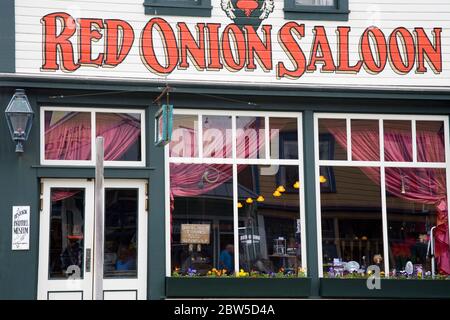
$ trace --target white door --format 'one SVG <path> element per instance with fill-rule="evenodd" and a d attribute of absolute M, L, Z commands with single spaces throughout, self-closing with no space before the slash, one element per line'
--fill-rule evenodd
<path fill-rule="evenodd" d="M 67 180 L 43 179 L 41 195 L 42 207 L 40 218 L 39 268 L 38 285 L 38 299 L 51 300 L 69 299 L 88 300 L 93 298 L 94 258 L 94 182 L 86 180 Z M 105 180 L 105 218 L 104 241 L 104 276 L 103 293 L 104 299 L 146 299 L 147 267 L 147 221 L 146 202 L 148 198 L 145 181 L 127 180 Z"/>

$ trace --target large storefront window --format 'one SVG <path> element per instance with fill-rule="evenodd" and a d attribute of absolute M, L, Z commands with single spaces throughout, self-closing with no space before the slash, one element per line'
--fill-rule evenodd
<path fill-rule="evenodd" d="M 304 235 L 303 192 L 300 137 L 301 119 L 299 114 L 248 112 L 201 112 L 186 110 L 175 110 L 173 138 L 168 148 L 170 176 L 170 197 L 167 222 L 170 234 L 170 266 L 172 274 L 194 276 L 204 276 L 220 274 L 231 275 L 235 273 L 269 275 L 297 275 L 299 271 L 304 272 L 305 250 Z"/>
<path fill-rule="evenodd" d="M 145 144 L 144 139 L 145 135 L 144 112 L 136 110 L 113 112 L 101 109 L 92 111 L 85 108 L 51 108 L 43 107 L 41 113 L 41 164 L 68 165 L 94 165 L 95 151 L 95 137 L 104 136 L 104 152 L 106 165 L 113 166 L 141 166 L 145 165 Z"/>
<path fill-rule="evenodd" d="M 412 265 L 414 275 L 419 277 L 430 275 L 432 261 L 428 252 L 431 239 L 434 234 L 436 271 L 443 274 L 450 274 L 447 174 L 448 148 L 448 122 L 445 117 L 407 116 L 341 115 L 317 114 L 316 119 L 316 138 L 320 145 L 316 152 L 317 164 L 316 171 L 320 173 L 320 206 L 321 228 L 320 232 L 322 252 L 319 257 L 322 265 L 321 275 L 334 277 L 353 272 L 362 272 L 368 265 L 378 265 L 385 274 L 392 277 L 404 275 Z"/>

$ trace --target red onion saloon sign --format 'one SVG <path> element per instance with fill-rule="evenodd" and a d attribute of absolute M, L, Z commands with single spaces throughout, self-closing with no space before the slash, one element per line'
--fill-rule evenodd
<path fill-rule="evenodd" d="M 231 20 L 231 24 L 215 23 L 169 22 L 160 17 L 150 18 L 143 28 L 136 30 L 130 22 L 121 19 L 79 18 L 64 12 L 56 12 L 45 15 L 41 20 L 43 31 L 43 55 L 41 71 L 55 71 L 74 72 L 81 68 L 113 68 L 127 63 L 127 57 L 134 46 L 138 46 L 140 59 L 148 71 L 159 76 L 168 76 L 176 70 L 206 71 L 219 73 L 225 69 L 234 72 L 250 72 L 259 68 L 265 72 L 272 72 L 276 79 L 299 79 L 309 73 L 359 73 L 380 74 L 388 68 L 400 75 L 431 72 L 437 74 L 442 73 L 442 60 L 441 43 L 442 27 L 425 29 L 421 27 L 407 28 L 401 26 L 387 31 L 375 26 L 367 27 L 355 35 L 350 26 L 336 26 L 333 33 L 320 25 L 309 26 L 301 21 L 288 21 L 276 27 L 263 22 L 273 10 L 273 1 L 236 1 L 223 1 L 222 9 Z M 94 52 L 93 46 L 101 40 L 104 44 L 101 51 Z M 282 52 L 275 57 L 273 53 L 274 41 Z M 306 46 L 301 41 L 308 36 L 312 38 L 310 45 Z M 357 59 L 350 59 L 350 52 L 359 52 Z M 349 42 L 350 37 L 356 37 L 360 40 Z"/>

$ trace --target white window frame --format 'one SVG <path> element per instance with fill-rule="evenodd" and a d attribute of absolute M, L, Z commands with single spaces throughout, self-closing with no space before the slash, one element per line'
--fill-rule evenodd
<path fill-rule="evenodd" d="M 170 163 L 207 164 L 229 164 L 233 166 L 233 222 L 234 244 L 234 260 L 235 272 L 239 272 L 239 232 L 238 228 L 239 216 L 238 208 L 237 165 L 289 165 L 298 166 L 300 188 L 299 189 L 299 215 L 301 227 L 301 267 L 305 270 L 307 270 L 305 211 L 303 155 L 303 136 L 302 113 L 295 112 L 244 111 L 181 109 L 174 109 L 174 116 L 179 115 L 190 115 L 197 116 L 197 135 L 198 157 L 169 157 L 169 143 L 165 147 L 165 190 L 166 198 L 165 207 L 166 213 L 165 217 L 166 255 L 166 276 L 170 277 L 172 272 L 171 267 L 171 239 L 170 206 L 170 169 Z M 269 144 L 266 141 L 265 153 L 265 159 L 245 159 L 236 157 L 236 116 L 259 117 L 265 117 L 265 140 L 270 142 L 269 125 L 269 118 L 297 118 L 298 159 L 271 159 Z M 217 158 L 203 157 L 203 135 L 202 116 L 231 116 L 232 120 L 232 158 Z"/>
<path fill-rule="evenodd" d="M 314 113 L 314 120 L 315 169 L 316 207 L 317 229 L 319 277 L 323 278 L 323 259 L 321 213 L 321 198 L 319 177 L 321 166 L 363 167 L 378 167 L 380 170 L 380 185 L 382 213 L 383 256 L 385 272 L 385 276 L 389 278 L 389 264 L 388 245 L 388 234 L 386 198 L 385 168 L 393 167 L 416 168 L 437 168 L 446 169 L 447 199 L 450 199 L 450 159 L 449 120 L 448 116 L 434 115 L 387 114 L 359 114 L 355 113 L 351 114 L 333 113 Z M 409 162 L 401 162 L 385 161 L 384 156 L 384 133 L 383 120 L 400 120 L 411 121 L 412 147 L 412 153 L 413 161 Z M 351 120 L 379 120 L 379 133 L 380 161 L 352 161 L 351 142 Z M 417 162 L 416 121 L 444 121 L 445 162 Z M 347 132 L 347 160 L 319 160 L 319 119 L 345 119 Z"/>
<path fill-rule="evenodd" d="M 40 108 L 40 159 L 41 165 L 70 166 L 95 166 L 95 162 L 96 146 L 95 142 L 96 134 L 96 113 L 131 113 L 140 114 L 141 132 L 141 161 L 105 161 L 105 167 L 145 167 L 146 163 L 146 155 L 145 110 L 139 109 L 131 109 L 99 108 L 71 107 L 60 107 L 44 106 Z M 53 160 L 45 159 L 45 111 L 81 112 L 89 112 L 91 115 L 91 160 Z"/>

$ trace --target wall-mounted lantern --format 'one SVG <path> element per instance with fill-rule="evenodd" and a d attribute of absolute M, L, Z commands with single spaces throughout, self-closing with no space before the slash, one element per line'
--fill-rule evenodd
<path fill-rule="evenodd" d="M 16 91 L 8 105 L 5 111 L 5 113 L 10 133 L 13 140 L 16 144 L 16 149 L 14 150 L 18 153 L 24 153 L 23 144 L 28 138 L 32 125 L 34 114 L 28 99 L 23 89 L 16 89 Z"/>

